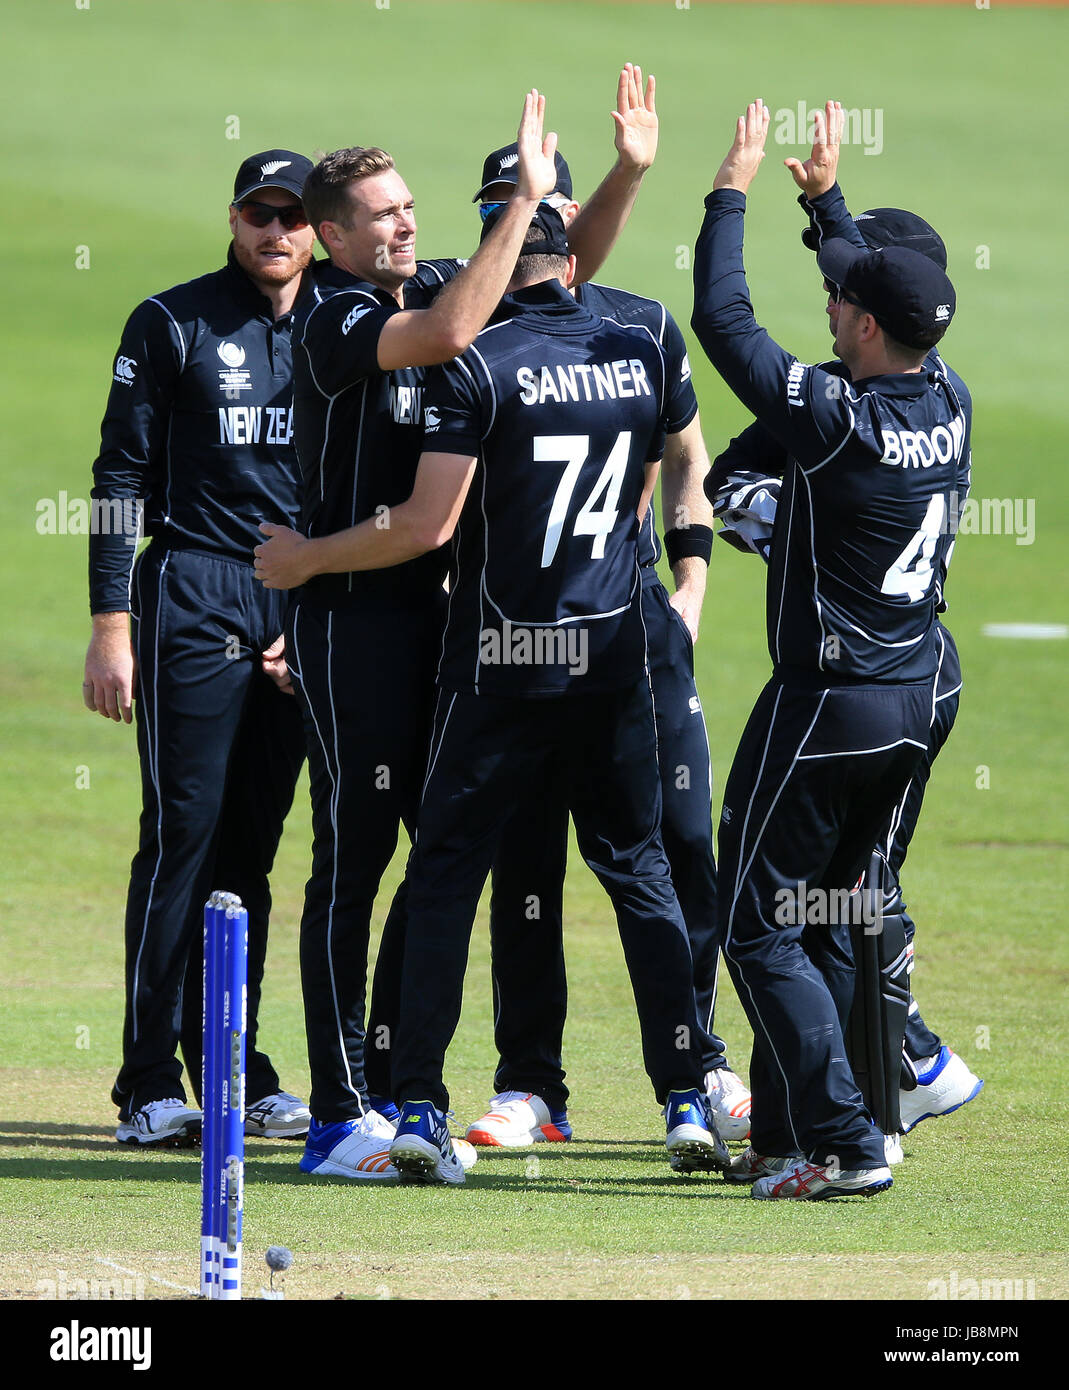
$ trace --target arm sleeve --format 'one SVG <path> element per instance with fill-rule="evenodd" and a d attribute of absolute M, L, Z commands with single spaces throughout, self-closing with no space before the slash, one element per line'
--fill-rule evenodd
<path fill-rule="evenodd" d="M 827 192 L 810 201 L 804 194 L 800 195 L 798 203 L 809 212 L 811 225 L 816 232 L 818 248 L 824 241 L 834 238 L 842 238 L 861 250 L 867 251 L 871 249 L 865 241 L 848 209 L 839 185 L 835 183 Z"/>
<path fill-rule="evenodd" d="M 667 374 L 666 391 L 666 429 L 669 434 L 678 433 L 686 427 L 697 413 L 698 405 L 693 386 L 688 353 L 683 335 L 672 315 L 665 310 L 664 348 Z"/>
<path fill-rule="evenodd" d="M 383 326 L 392 315 L 401 311 L 397 304 L 384 305 L 364 290 L 343 290 L 328 297 L 314 306 L 305 321 L 300 340 L 301 348 L 306 354 L 314 384 L 324 396 L 332 397 L 378 370 L 377 347 Z"/>
<path fill-rule="evenodd" d="M 748 292 L 742 256 L 745 196 L 736 190 L 726 189 L 712 192 L 706 199 L 706 213 L 696 246 L 694 270 L 695 298 L 692 325 L 702 347 L 728 386 L 776 440 L 805 469 L 824 463 L 848 439 L 854 420 L 839 379 L 820 368 L 801 363 L 772 340 L 756 322 Z"/>
<path fill-rule="evenodd" d="M 490 417 L 482 373 L 469 353 L 428 370 L 425 381 L 423 401 L 424 451 L 456 454 L 466 457 L 478 457 Z"/>
<path fill-rule="evenodd" d="M 175 391 L 185 359 L 186 344 L 181 330 L 161 303 L 148 299 L 135 310 L 125 326 L 113 366 L 113 380 L 101 429 L 101 450 L 93 466 L 92 515 L 99 520 L 90 526 L 89 553 L 90 610 L 92 614 L 130 610 L 130 578 L 136 551 L 136 513 L 151 495 L 153 479 L 165 451 Z"/>

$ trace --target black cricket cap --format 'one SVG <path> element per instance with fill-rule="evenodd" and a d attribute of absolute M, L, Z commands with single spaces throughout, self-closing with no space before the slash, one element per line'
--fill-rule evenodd
<path fill-rule="evenodd" d="M 953 316 L 956 305 L 955 291 L 944 270 L 921 252 L 898 246 L 863 252 L 844 239 L 836 238 L 824 242 L 817 254 L 817 265 L 827 280 L 840 287 L 848 299 L 870 312 L 881 327 L 897 342 L 914 349 L 929 348 L 941 339 Z"/>
<path fill-rule="evenodd" d="M 304 181 L 314 166 L 310 160 L 294 151 L 283 149 L 273 149 L 249 157 L 240 165 L 235 181 L 233 202 L 239 202 L 260 190 L 268 188 L 281 188 L 301 199 Z"/>
<path fill-rule="evenodd" d="M 530 225 L 532 229 L 541 234 L 540 238 L 524 243 L 519 253 L 520 257 L 542 255 L 566 257 L 570 254 L 564 222 L 559 212 L 543 203 L 539 203 Z M 485 239 L 504 213 L 504 205 L 487 216 L 481 231 L 480 243 Z"/>
<path fill-rule="evenodd" d="M 947 254 L 945 244 L 933 227 L 917 215 L 903 209 L 889 208 L 875 208 L 857 215 L 854 220 L 858 230 L 871 249 L 882 249 L 892 246 L 900 246 L 915 250 L 925 255 L 943 269 L 947 268 Z M 810 250 L 817 251 L 820 243 L 815 215 L 810 211 L 810 226 L 801 233 L 803 244 Z M 809 212 L 807 200 L 804 194 L 799 197 L 799 204 Z"/>
<path fill-rule="evenodd" d="M 518 184 L 518 144 L 514 142 L 488 155 L 483 165 L 481 186 L 472 199 L 473 203 L 480 200 L 486 188 L 498 183 L 506 183 L 514 185 Z M 572 200 L 572 181 L 567 163 L 558 150 L 555 154 L 557 179 L 554 191 Z"/>

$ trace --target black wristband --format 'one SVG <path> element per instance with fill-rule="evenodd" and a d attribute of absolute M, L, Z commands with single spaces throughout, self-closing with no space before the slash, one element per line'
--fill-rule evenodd
<path fill-rule="evenodd" d="M 670 567 L 674 567 L 680 560 L 690 557 L 702 558 L 708 565 L 710 559 L 713 540 L 713 531 L 711 527 L 694 524 L 684 528 L 674 528 L 664 533 L 663 540 Z"/>

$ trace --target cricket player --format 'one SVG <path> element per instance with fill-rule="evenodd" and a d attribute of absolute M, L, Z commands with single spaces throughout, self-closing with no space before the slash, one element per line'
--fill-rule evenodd
<path fill-rule="evenodd" d="M 400 1011 L 392 1062 L 394 1090 L 401 1108 L 390 1156 L 396 1168 L 423 1182 L 461 1183 L 465 1178 L 445 1125 L 444 1054 L 458 1021 L 470 930 L 503 824 L 550 761 L 561 764 L 582 853 L 613 899 L 639 1012 L 647 1070 L 666 1113 L 668 1152 L 728 1159 L 710 1124 L 700 1069 L 689 947 L 660 839 L 660 782 L 640 604 L 637 539 L 663 445 L 665 366 L 662 349 L 649 330 L 613 324 L 580 307 L 566 289 L 575 271 L 559 213 L 539 208 L 502 307 L 468 352 L 428 379 L 424 397 L 425 445 L 409 500 L 394 511 L 388 531 L 368 521 L 339 536 L 298 542 L 298 559 L 307 572 L 399 566 L 453 538 L 449 610 L 438 673 L 439 699 L 408 880 L 408 912 Z M 484 235 L 508 215 L 512 200 L 484 225 Z"/>
<path fill-rule="evenodd" d="M 954 725 L 962 682 L 956 645 L 941 616 L 937 620 L 937 671 L 928 743 L 905 794 L 877 844 L 867 880 L 879 883 L 882 895 L 881 928 L 876 942 L 859 942 L 880 952 L 880 967 L 870 987 L 871 1011 L 858 990 L 846 1040 L 854 1068 L 867 1099 L 882 1129 L 889 1135 L 888 1156 L 902 1157 L 896 1131 L 907 1132 L 923 1119 L 950 1113 L 977 1095 L 984 1084 L 926 1023 L 906 984 L 912 971 L 915 927 L 901 895 L 900 872 L 917 823 L 932 765 Z M 817 251 L 823 241 L 839 236 L 866 250 L 901 245 L 922 252 L 944 270 L 948 261 L 944 242 L 926 221 L 903 209 L 876 208 L 851 218 L 836 179 L 842 127 L 841 105 L 829 101 L 809 161 L 785 161 L 802 192 L 798 199 L 811 220 L 801 239 L 810 250 Z M 719 456 L 706 483 L 710 498 L 735 492 L 732 480 L 784 475 L 788 452 L 756 421 Z M 933 349 L 926 360 L 928 369 L 946 372 L 961 400 L 970 400 L 966 386 Z M 841 304 L 839 287 L 826 283 L 829 325 L 834 338 Z M 959 512 L 969 489 L 971 457 L 965 455 L 959 472 L 957 506 Z M 946 569 L 936 577 L 939 615 L 945 612 Z M 829 372 L 843 371 L 841 362 L 821 364 Z M 866 959 L 856 962 L 860 980 L 865 975 Z M 758 1161 L 752 1154 L 744 1161 L 751 1165 Z M 900 1075 L 909 1083 L 900 1089 Z"/>
<path fill-rule="evenodd" d="M 232 240 L 224 269 L 150 297 L 130 315 L 116 357 L 91 496 L 111 508 L 141 509 L 151 544 L 137 556 L 137 528 L 98 528 L 90 538 L 90 593 L 93 631 L 85 662 L 84 703 L 105 717 L 129 723 L 135 708 L 143 797 L 139 846 L 132 865 L 126 912 L 126 994 L 122 1066 L 114 1087 L 119 1142 L 154 1146 L 192 1141 L 200 1131 L 201 1112 L 187 1104 L 176 1054 L 180 1036 L 191 1088 L 200 1099 L 202 907 L 211 890 L 238 893 L 249 914 L 249 1005 L 246 1132 L 275 1138 L 305 1133 L 310 1115 L 302 1101 L 282 1089 L 269 1057 L 255 1046 L 271 899 L 267 881 L 304 754 L 300 714 L 289 687 L 282 637 L 285 602 L 256 584 L 250 557 L 260 521 L 291 522 L 297 516 L 297 462 L 292 433 L 291 327 L 314 242 L 300 195 L 311 161 L 290 150 L 274 149 L 247 158 L 238 170 L 229 216 Z"/>
<path fill-rule="evenodd" d="M 288 644 L 309 747 L 314 837 L 313 860 L 302 923 L 302 972 L 312 1085 L 312 1123 L 301 1166 L 305 1172 L 363 1180 L 397 1178 L 384 1153 L 392 1136 L 388 1036 L 365 1052 L 364 1003 L 371 908 L 402 824 L 412 833 L 425 766 L 445 605 L 445 555 L 424 553 L 388 573 L 301 574 L 286 567 L 296 533 L 265 526 L 269 540 L 257 548 L 257 570 L 271 587 L 303 586 L 290 613 Z M 457 261 L 416 262 L 413 199 L 388 154 L 354 147 L 321 160 L 305 185 L 305 205 L 331 260 L 299 325 L 296 367 L 296 440 L 304 472 L 303 531 L 319 539 L 369 517 L 382 530 L 392 529 L 395 509 L 410 493 L 422 437 L 423 369 L 464 349 L 501 299 L 534 209 L 555 184 L 555 135 L 542 142 L 544 99 L 534 92 L 527 99 L 518 142 L 519 183 L 510 205 L 469 266 Z M 388 914 L 379 953 L 380 971 L 398 970 L 404 941 L 405 890 L 402 886 Z M 607 199 L 621 191 L 610 176 Z"/>
<path fill-rule="evenodd" d="M 754 1180 L 754 1197 L 800 1199 L 884 1191 L 892 1184 L 881 1133 L 871 1121 L 844 1055 L 842 1031 L 853 997 L 853 962 L 830 931 L 775 914 L 783 894 L 803 889 L 838 894 L 851 890 L 927 744 L 938 655 L 935 582 L 953 537 L 946 521 L 969 442 L 971 412 L 944 372 L 928 370 L 924 361 L 953 318 L 956 297 L 946 274 L 920 253 L 896 247 L 868 253 L 838 238 L 824 244 L 817 256 L 822 273 L 841 291 L 835 345 L 850 380 L 801 363 L 774 343 L 753 319 L 742 259 L 745 194 L 763 156 L 770 114 L 759 100 L 749 106 L 710 193 L 695 258 L 694 330 L 725 381 L 790 454 L 772 541 L 768 582 L 768 636 L 774 671 L 747 724 L 727 783 L 720 834 L 724 952 L 754 1031 L 752 1152 L 765 1157 L 760 1167 L 733 1176 Z"/>
<path fill-rule="evenodd" d="M 676 587 L 670 597 L 655 570 L 662 551 L 652 500 L 640 533 L 641 598 L 655 708 L 663 806 L 662 836 L 692 949 L 703 1075 L 721 1138 L 743 1141 L 749 1134 L 749 1092 L 727 1063 L 724 1043 L 712 1030 L 720 950 L 716 910 L 716 869 L 712 843 L 710 754 L 702 709 L 694 679 L 693 660 L 712 541 L 712 511 L 702 489 L 708 462 L 685 343 L 672 315 L 659 302 L 591 281 L 574 287 L 577 301 L 606 319 L 648 327 L 665 351 L 668 368 L 666 442 L 661 474 L 663 510 L 671 528 L 664 534 Z M 515 1147 L 570 1139 L 561 1049 L 568 1000 L 561 920 L 569 822 L 561 786 L 531 790 L 504 831 L 494 867 L 490 919 L 495 1032 L 500 1058 L 488 1111 L 468 1127 L 467 1138 L 477 1145 Z M 488 154 L 476 199 L 485 218 L 509 196 L 514 182 L 514 145 Z M 566 165 L 560 158 L 553 201 L 568 228 L 580 210 Z M 651 77 L 643 97 L 650 129 L 655 133 L 655 88 Z M 641 72 L 631 78 L 630 103 L 638 106 Z"/>

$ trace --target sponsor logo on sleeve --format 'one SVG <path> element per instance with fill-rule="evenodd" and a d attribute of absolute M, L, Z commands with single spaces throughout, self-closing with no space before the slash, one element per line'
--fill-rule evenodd
<path fill-rule="evenodd" d="M 341 328 L 342 335 L 346 336 L 360 319 L 371 312 L 371 306 L 365 305 L 358 305 L 351 310 L 342 323 Z"/>
<path fill-rule="evenodd" d="M 689 360 L 689 354 L 684 354 L 681 367 L 680 376 L 680 381 L 685 382 L 691 379 L 691 368 Z"/>
<path fill-rule="evenodd" d="M 135 378 L 136 360 L 120 354 L 116 359 L 114 367 L 113 380 L 117 383 L 129 386 L 133 384 Z"/>
<path fill-rule="evenodd" d="M 436 407 L 429 406 L 424 409 L 424 430 L 428 433 L 436 431 L 441 426 L 441 421 L 439 413 Z"/>

